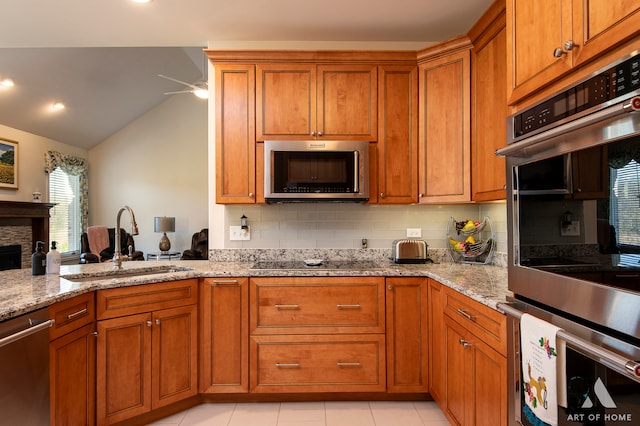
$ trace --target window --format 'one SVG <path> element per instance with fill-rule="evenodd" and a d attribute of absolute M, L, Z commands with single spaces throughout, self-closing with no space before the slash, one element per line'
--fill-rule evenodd
<path fill-rule="evenodd" d="M 617 231 L 617 239 L 622 251 L 637 251 L 640 247 L 640 164 L 634 160 L 632 160 L 623 167 L 618 169 L 611 168 L 611 218 L 610 223 L 614 225 Z"/>
<path fill-rule="evenodd" d="M 48 175 L 49 193 L 49 201 L 57 205 L 50 210 L 50 219 L 49 240 L 58 242 L 57 247 L 63 256 L 79 255 L 81 248 L 80 238 L 82 232 L 86 230 L 88 214 L 88 173 L 86 159 L 66 155 L 56 151 L 47 151 L 45 155 L 45 171 Z"/>
<path fill-rule="evenodd" d="M 56 240 L 58 251 L 69 254 L 74 253 L 79 254 L 80 250 L 80 239 L 82 231 L 80 220 L 81 215 L 80 208 L 80 177 L 65 173 L 62 169 L 57 168 L 49 174 L 49 196 L 50 202 L 56 204 L 51 210 L 49 238 L 51 242 Z"/>

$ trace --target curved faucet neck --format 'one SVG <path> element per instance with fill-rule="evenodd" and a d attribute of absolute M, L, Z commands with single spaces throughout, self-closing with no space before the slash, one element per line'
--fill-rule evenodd
<path fill-rule="evenodd" d="M 114 269 L 122 269 L 122 263 L 123 257 L 121 253 L 121 244 L 120 225 L 121 217 L 122 213 L 126 210 L 128 211 L 131 219 L 132 235 L 138 235 L 138 231 L 137 224 L 135 220 L 135 216 L 133 211 L 130 207 L 125 205 L 118 211 L 116 219 L 115 240 L 115 244 L 113 260 L 114 264 Z"/>

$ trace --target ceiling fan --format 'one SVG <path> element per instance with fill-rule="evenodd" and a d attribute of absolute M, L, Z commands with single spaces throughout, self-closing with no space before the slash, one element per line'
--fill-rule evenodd
<path fill-rule="evenodd" d="M 199 83 L 198 85 L 189 83 L 179 80 L 160 74 L 158 74 L 158 78 L 159 77 L 175 82 L 179 83 L 190 88 L 185 90 L 169 92 L 163 93 L 166 95 L 172 94 L 187 93 L 192 93 L 196 96 L 203 99 L 207 99 L 209 95 L 208 86 L 207 82 Z"/>

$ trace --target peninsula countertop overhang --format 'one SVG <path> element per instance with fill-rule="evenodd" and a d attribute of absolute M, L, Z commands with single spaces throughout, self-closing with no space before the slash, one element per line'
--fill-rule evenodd
<path fill-rule="evenodd" d="M 503 302 L 511 295 L 507 287 L 507 268 L 497 266 L 464 264 L 446 262 L 422 264 L 396 264 L 390 261 L 378 262 L 379 267 L 371 269 L 253 269 L 253 262 L 217 262 L 202 260 L 201 261 L 124 262 L 122 274 L 109 274 L 113 269 L 112 263 L 61 266 L 60 275 L 55 274 L 32 276 L 30 269 L 9 270 L 0 272 L 0 322 L 39 309 L 84 293 L 104 289 L 196 278 L 276 276 L 294 276 L 325 277 L 348 276 L 415 277 L 429 277 L 495 310 L 498 303 Z"/>

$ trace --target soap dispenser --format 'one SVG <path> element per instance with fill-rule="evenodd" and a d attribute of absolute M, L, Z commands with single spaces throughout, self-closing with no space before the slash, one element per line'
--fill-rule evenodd
<path fill-rule="evenodd" d="M 33 254 L 31 259 L 32 265 L 32 275 L 44 275 L 46 271 L 46 255 L 42 251 L 42 247 L 44 242 L 40 241 L 36 241 L 36 250 Z"/>
<path fill-rule="evenodd" d="M 60 272 L 61 256 L 59 252 L 56 249 L 57 242 L 52 240 L 51 246 L 51 250 L 47 253 L 46 258 L 46 274 L 57 274 Z"/>

